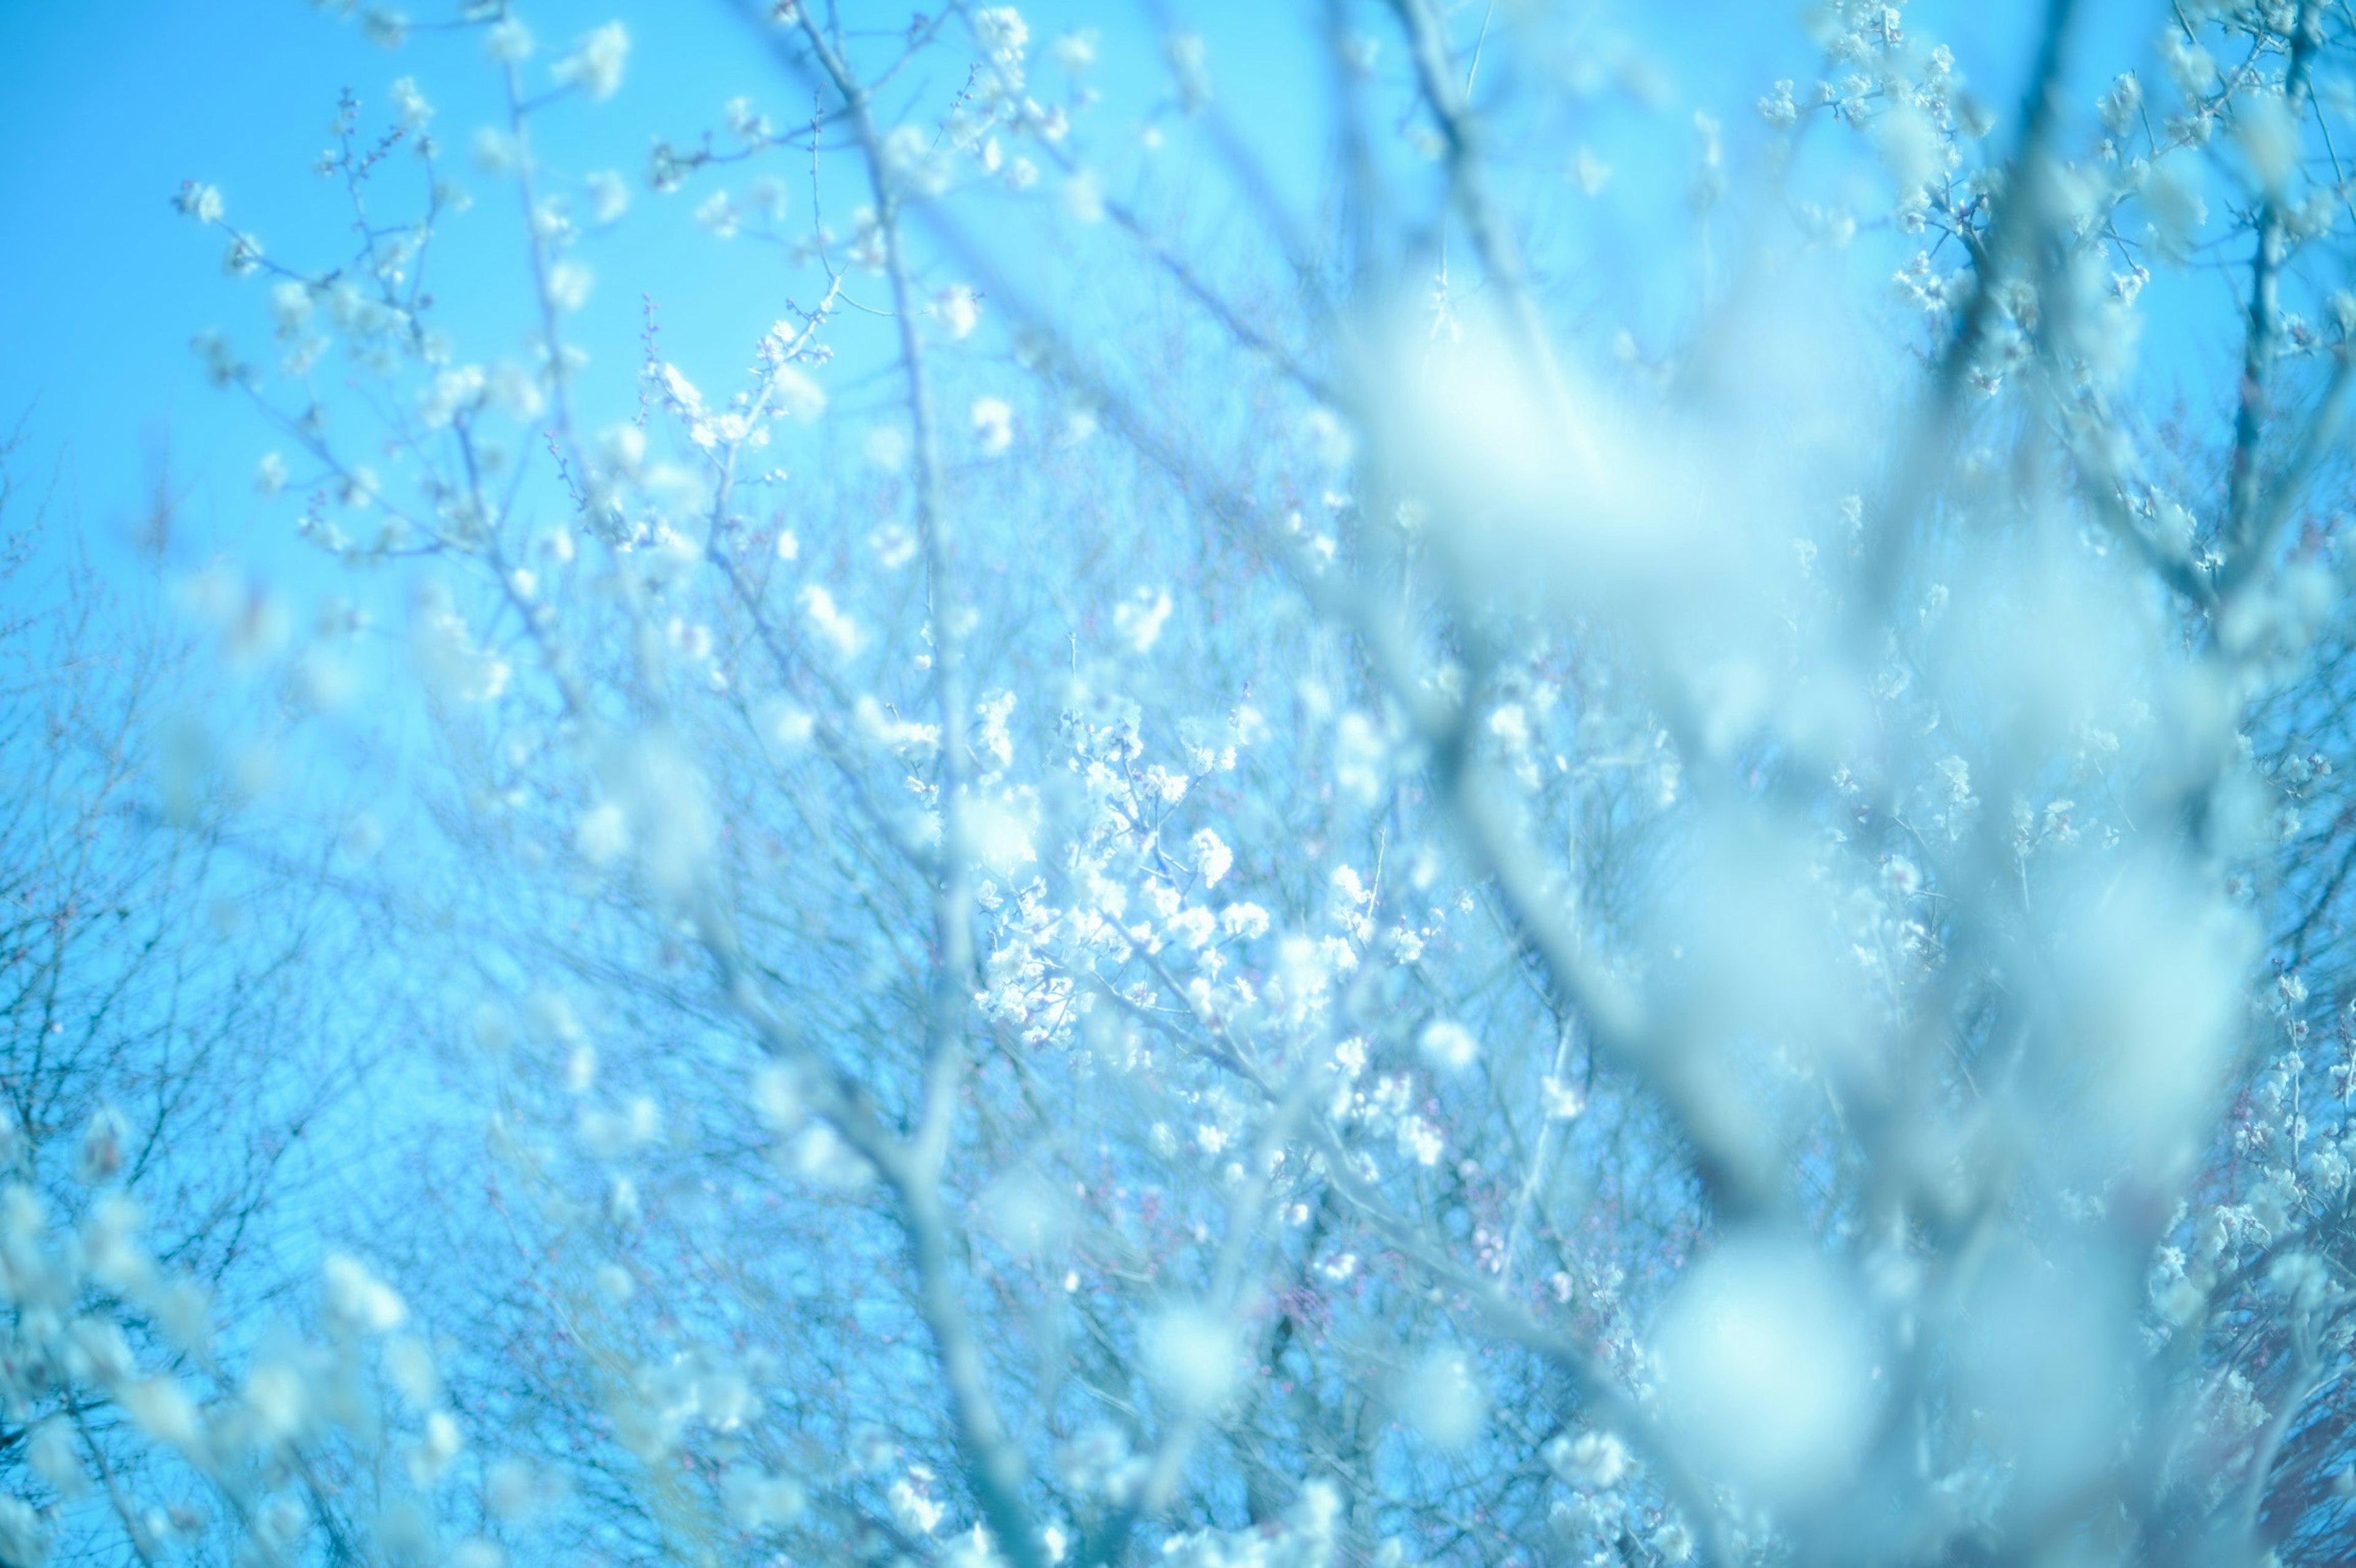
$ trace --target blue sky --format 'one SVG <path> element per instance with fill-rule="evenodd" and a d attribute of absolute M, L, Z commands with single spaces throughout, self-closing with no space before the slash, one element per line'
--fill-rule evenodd
<path fill-rule="evenodd" d="M 258 338 L 264 315 L 260 289 L 222 276 L 219 244 L 170 209 L 169 197 L 184 178 L 210 180 L 278 257 L 324 256 L 336 239 L 333 197 L 308 170 L 343 85 L 379 106 L 392 78 L 415 73 L 443 111 L 436 123 L 459 169 L 469 129 L 489 117 L 488 80 L 469 41 L 423 36 L 392 53 L 298 0 L 150 0 L 103 6 L 0 0 L 0 252 L 10 259 L 0 299 L 0 417 L 33 409 L 31 453 L 43 460 L 61 453 L 85 538 L 104 551 L 124 539 L 149 488 L 147 464 L 164 451 L 187 499 L 185 549 L 285 550 L 290 507 L 258 506 L 247 480 L 270 439 L 249 413 L 207 386 L 187 345 L 197 329 L 216 325 Z M 610 105 L 565 107 L 555 134 L 575 172 L 610 164 L 637 181 L 652 132 L 686 134 L 716 122 L 720 102 L 745 90 L 773 113 L 787 110 L 787 91 L 721 0 L 683 0 L 654 8 L 619 0 L 553 0 L 523 12 L 551 47 L 616 14 L 631 23 L 636 44 L 625 89 Z M 749 249 L 723 247 L 686 221 L 686 201 L 660 202 L 640 191 L 633 216 L 594 253 L 602 292 L 583 325 L 626 369 L 637 290 L 659 289 L 674 353 L 723 371 L 776 312 L 775 294 L 793 292 Z M 1738 169 L 1750 104 L 1775 76 L 1808 76 L 1815 57 L 1794 6 L 1738 2 L 1600 12 L 1660 67 L 1679 109 L 1710 108 L 1729 123 Z M 1299 20 L 1306 3 L 1176 6 L 1206 37 L 1222 101 L 1305 186 L 1322 157 L 1322 100 L 1300 85 L 1323 82 Z M 1916 4 L 1911 24 L 1951 42 L 1969 74 L 1998 102 L 2010 97 L 2034 25 L 2031 6 L 2002 0 L 1993 5 Z M 1026 8 L 1042 37 L 1076 23 L 1102 29 L 1109 80 L 1141 81 L 1154 69 L 1153 33 L 1141 7 L 1063 2 Z M 476 315 L 448 324 L 482 328 L 484 357 L 513 347 L 512 261 L 487 250 Z M 2148 25 L 2144 5 L 2094 6 L 2086 57 L 2119 58 L 2114 40 Z M 515 226 L 492 189 L 470 221 L 489 241 L 507 244 Z M 1629 204 L 1667 181 L 1637 168 L 1620 182 Z M 1605 205 L 1596 221 L 1642 223 L 1633 207 Z M 1645 245 L 1634 227 L 1622 257 L 1640 267 Z"/>

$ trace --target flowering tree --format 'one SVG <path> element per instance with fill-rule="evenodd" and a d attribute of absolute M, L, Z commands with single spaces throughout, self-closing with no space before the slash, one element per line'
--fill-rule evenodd
<path fill-rule="evenodd" d="M 209 366 L 284 432 L 261 474 L 325 551 L 402 588 L 407 638 L 337 632 L 385 745 L 430 755 L 397 884 L 442 915 L 402 938 L 449 982 L 444 1084 L 490 1115 L 447 1271 L 402 1280 L 448 1344 L 402 1339 L 391 1288 L 342 1258 L 314 1360 L 271 1359 L 157 1435 L 234 1504 L 220 1529 L 261 1553 L 1130 1563 L 2342 1560 L 2349 1550 L 2349 866 L 2339 442 L 2356 304 L 2339 285 L 2349 18 L 2311 0 L 2155 10 L 2157 69 L 2083 104 L 2068 0 L 2045 8 L 2017 113 L 1991 109 L 1893 6 L 1820 6 L 1821 81 L 1768 87 L 1756 139 L 1643 120 L 1638 157 L 1687 165 L 1695 237 L 1670 308 L 1600 306 L 1595 236 L 1560 213 L 1611 176 L 1584 137 L 1596 85 L 1645 76 L 1569 15 L 1330 0 L 1315 36 L 1334 155 L 1305 207 L 1280 144 L 1231 117 L 1203 41 L 1173 21 L 1145 97 L 1093 89 L 1099 37 L 1040 38 L 1005 6 L 887 18 L 788 3 L 744 14 L 764 72 L 713 131 L 657 142 L 646 181 L 723 240 L 773 247 L 790 273 L 734 371 L 675 362 L 649 304 L 633 378 L 600 381 L 591 249 L 631 204 L 626 181 L 566 164 L 571 118 L 622 84 L 629 37 L 617 23 L 549 52 L 496 0 L 434 29 L 487 50 L 498 115 L 452 165 L 420 66 L 378 106 L 347 95 L 324 161 L 354 218 L 345 254 L 282 257 L 198 183 L 179 200 L 267 290 L 275 346 L 200 338 Z M 473 183 L 519 204 L 519 343 L 441 325 L 489 264 L 443 232 Z M 2169 406 L 2135 366 L 2135 336 L 2212 327 L 2223 276 L 2233 362 Z M 396 718 L 414 670 L 433 740 Z"/>
<path fill-rule="evenodd" d="M 170 624 L 146 585 L 111 592 L 86 556 L 64 546 L 69 494 L 57 474 L 30 473 L 22 425 L 0 449 L 0 562 L 10 607 L 0 671 L 6 716 L 0 749 L 10 784 L 0 828 L 0 1293 L 9 1305 L 0 1346 L 8 1497 L 0 1506 L 0 1558 L 31 1563 L 51 1550 L 131 1550 L 145 1562 L 203 1533 L 213 1488 L 188 1475 L 170 1445 L 190 1432 L 194 1410 L 182 1381 L 220 1372 L 213 1313 L 259 1314 L 286 1287 L 289 1270 L 272 1247 L 290 1188 L 326 1194 L 303 1138 L 330 1115 L 357 1067 L 306 969 L 348 957 L 349 913 L 300 835 L 278 831 L 254 802 L 269 755 L 224 727 L 255 717 L 202 683 L 196 639 Z M 220 625 L 231 657 L 256 656 L 271 639 L 272 607 L 215 575 L 194 582 L 196 605 Z M 167 485 L 156 501 L 162 524 L 175 502 Z"/>

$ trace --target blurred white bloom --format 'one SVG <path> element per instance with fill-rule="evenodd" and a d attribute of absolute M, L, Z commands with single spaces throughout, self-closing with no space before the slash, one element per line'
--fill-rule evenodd
<path fill-rule="evenodd" d="M 397 1294 L 357 1260 L 343 1253 L 329 1254 L 322 1268 L 328 1310 L 348 1327 L 371 1333 L 384 1333 L 399 1326 L 407 1317 L 407 1307 Z"/>
<path fill-rule="evenodd" d="M 739 230 L 738 216 L 727 192 L 723 189 L 713 191 L 694 208 L 692 217 L 696 223 L 722 240 L 733 239 Z"/>
<path fill-rule="evenodd" d="M 655 892 L 668 899 L 684 898 L 699 883 L 721 831 L 701 772 L 686 748 L 666 731 L 649 730 L 613 741 L 603 750 L 599 771 L 608 799 L 620 807 L 626 822 L 626 839 L 637 850 L 639 865 Z"/>
<path fill-rule="evenodd" d="M 422 1488 L 431 1486 L 444 1474 L 463 1445 L 463 1437 L 455 1419 L 446 1412 L 435 1411 L 426 1418 L 423 1437 L 408 1451 L 407 1466 L 412 1483 Z"/>
<path fill-rule="evenodd" d="M 1485 1422 L 1489 1406 L 1488 1392 L 1472 1372 L 1468 1354 L 1451 1347 L 1430 1352 L 1403 1381 L 1398 1395 L 1400 1409 L 1411 1425 L 1434 1445 L 1445 1449 L 1462 1448 L 1478 1436 Z"/>
<path fill-rule="evenodd" d="M 871 694 L 864 694 L 854 702 L 853 718 L 859 732 L 878 744 L 909 758 L 928 755 L 939 749 L 938 726 L 900 717 Z"/>
<path fill-rule="evenodd" d="M 274 285 L 271 293 L 271 309 L 281 339 L 294 336 L 306 325 L 313 314 L 314 301 L 309 284 L 288 279 Z"/>
<path fill-rule="evenodd" d="M 112 1106 L 104 1106 L 92 1115 L 85 1128 L 76 1157 L 76 1176 L 82 1183 L 93 1185 L 112 1179 L 123 1168 L 130 1130 L 122 1114 Z"/>
<path fill-rule="evenodd" d="M 631 43 L 624 25 L 617 21 L 602 25 L 585 37 L 573 53 L 554 66 L 554 75 L 559 81 L 579 86 L 594 101 L 611 98 L 620 84 Z"/>
<path fill-rule="evenodd" d="M 1619 1439 L 1611 1433 L 1588 1431 L 1574 1439 L 1565 1436 L 1556 1438 L 1546 1446 L 1543 1455 L 1549 1466 L 1565 1482 L 1591 1490 L 1607 1489 L 1619 1484 L 1629 1468 L 1627 1451 Z"/>
<path fill-rule="evenodd" d="M 932 134 L 918 125 L 905 124 L 894 128 L 884 140 L 883 157 L 894 179 L 916 197 L 936 197 L 948 190 L 952 168 Z M 882 261 L 886 240 L 879 226 L 868 230 L 862 238 L 878 263 Z"/>
<path fill-rule="evenodd" d="M 403 125 L 412 130 L 420 129 L 426 125 L 433 116 L 434 109 L 421 92 L 413 78 L 404 77 L 394 81 L 390 90 L 390 99 Z"/>
<path fill-rule="evenodd" d="M 658 374 L 661 387 L 680 411 L 691 418 L 701 418 L 704 413 L 704 404 L 701 392 L 683 374 L 675 364 L 664 364 Z"/>
<path fill-rule="evenodd" d="M 1625 629 L 1676 669 L 1737 664 L 1774 632 L 1785 586 L 1800 577 L 1788 546 L 1810 504 L 1824 506 L 1854 460 L 1848 413 L 1857 388 L 1826 373 L 1827 342 L 1846 341 L 1851 317 L 1826 300 L 1729 315 L 1717 330 L 1715 355 L 1729 379 L 1702 403 L 1662 406 L 1565 368 L 1537 367 L 1471 301 L 1452 304 L 1463 327 L 1462 341 L 1434 340 L 1427 323 L 1401 316 L 1384 409 L 1370 422 L 1398 432 L 1424 507 L 1457 524 L 1430 536 L 1465 576 L 1467 590 L 1550 593 Z"/>
<path fill-rule="evenodd" d="M 128 1383 L 117 1394 L 123 1407 L 143 1430 L 156 1440 L 193 1454 L 202 1443 L 202 1425 L 196 1406 L 177 1380 L 166 1375 Z"/>
<path fill-rule="evenodd" d="M 1206 69 L 1206 52 L 1205 41 L 1199 34 L 1177 31 L 1165 37 L 1162 51 L 1176 80 L 1183 104 L 1190 113 L 1199 111 L 1210 100 L 1211 89 Z"/>
<path fill-rule="evenodd" d="M 1487 726 L 1509 756 L 1526 751 L 1531 740 L 1526 710 L 1518 703 L 1504 703 L 1491 711 Z"/>
<path fill-rule="evenodd" d="M 1541 1089 L 1542 1104 L 1548 1119 L 1564 1120 L 1574 1119 L 1583 1113 L 1586 1104 L 1584 1094 L 1578 1086 L 1549 1074 L 1542 1082 Z"/>
<path fill-rule="evenodd" d="M 89 1491 L 89 1476 L 74 1445 L 70 1425 L 63 1416 L 55 1416 L 39 1423 L 27 1445 L 27 1457 L 34 1470 L 66 1499 L 72 1500 Z M 14 1564 L 23 1560 L 10 1554 L 6 1541 L 0 1538 L 0 1560 Z M 5 1526 L 0 1526 L 0 1537 L 5 1537 Z"/>
<path fill-rule="evenodd" d="M 136 1200 L 118 1192 L 102 1198 L 94 1204 L 81 1229 L 85 1255 L 92 1277 L 125 1296 L 144 1296 L 154 1275 L 154 1264 L 139 1237 L 145 1223 L 145 1213 Z"/>
<path fill-rule="evenodd" d="M 2257 91 L 2240 97 L 2236 102 L 2234 130 L 2236 139 L 2260 184 L 2272 195 L 2280 195 L 2296 166 L 2298 153 L 2299 127 L 2284 96 L 2277 91 Z"/>
<path fill-rule="evenodd" d="M 1810 1246 L 1800 1241 L 1737 1233 L 1693 1265 L 1674 1287 L 1655 1329 L 1653 1347 L 1664 1407 L 1675 1429 L 1704 1468 L 1769 1505 L 1799 1504 L 1821 1497 L 1849 1479 L 1869 1438 L 1877 1392 L 1869 1352 L 1872 1330 L 1852 1289 Z"/>
<path fill-rule="evenodd" d="M 188 182 L 183 186 L 175 201 L 179 209 L 200 223 L 209 224 L 220 220 L 224 212 L 224 205 L 219 188 L 209 184 Z"/>
<path fill-rule="evenodd" d="M 1356 454 L 1356 440 L 1354 432 L 1342 417 L 1330 409 L 1320 407 L 1312 410 L 1302 420 L 1302 431 L 1322 466 L 1330 473 L 1338 473 L 1348 468 Z"/>
<path fill-rule="evenodd" d="M 504 66 L 519 66 L 532 57 L 532 30 L 514 16 L 502 16 L 483 37 L 483 43 L 490 51 L 490 57 Z"/>
<path fill-rule="evenodd" d="M 925 1488 L 930 1480 L 929 1472 L 916 1467 L 909 1476 L 894 1481 L 886 1495 L 894 1514 L 903 1528 L 919 1535 L 928 1534 L 937 1528 L 945 1513 L 943 1507 L 932 1499 Z"/>
<path fill-rule="evenodd" d="M 960 340 L 970 335 L 979 324 L 980 311 L 978 296 L 969 284 L 950 284 L 935 298 L 933 312 L 951 338 Z"/>
<path fill-rule="evenodd" d="M 419 399 L 420 419 L 428 430 L 448 427 L 459 414 L 470 411 L 482 400 L 486 390 L 486 376 L 479 367 L 466 366 L 438 373 Z"/>
<path fill-rule="evenodd" d="M 2275 1260 L 2267 1271 L 2268 1283 L 2292 1301 L 2298 1311 L 2312 1311 L 2325 1301 L 2332 1293 L 2331 1269 L 2317 1253 L 2302 1250 L 2285 1253 Z"/>
<path fill-rule="evenodd" d="M 605 1215 L 608 1221 L 618 1229 L 626 1231 L 636 1229 L 642 1221 L 642 1210 L 638 1190 L 635 1182 L 627 1177 L 616 1177 L 609 1186 L 605 1204 Z"/>
<path fill-rule="evenodd" d="M 619 219 L 627 210 L 631 196 L 626 182 L 618 172 L 602 169 L 586 176 L 585 184 L 593 217 L 599 224 L 610 224 Z"/>
<path fill-rule="evenodd" d="M 984 52 L 1001 60 L 1019 59 L 1029 40 L 1028 26 L 1016 8 L 1009 5 L 980 8 L 973 14 L 972 26 L 977 42 Z"/>
<path fill-rule="evenodd" d="M 398 48 L 405 43 L 411 21 L 405 14 L 392 8 L 378 6 L 365 12 L 362 18 L 362 29 L 371 42 L 387 48 Z"/>
<path fill-rule="evenodd" d="M 48 1552 L 48 1525 L 41 1516 L 27 1503 L 14 1496 L 0 1495 L 0 1562 L 11 1568 L 40 1568 Z"/>
<path fill-rule="evenodd" d="M 264 1360 L 245 1381 L 245 1408 L 251 1412 L 264 1444 L 283 1444 L 301 1432 L 311 1410 L 311 1400 L 300 1371 L 282 1360 Z"/>
<path fill-rule="evenodd" d="M 1018 1256 L 1036 1259 L 1060 1252 L 1072 1234 L 1076 1221 L 1067 1194 L 1032 1168 L 1019 1168 L 998 1178 L 980 1194 L 981 1211 L 988 1232 Z"/>
<path fill-rule="evenodd" d="M 511 173 L 517 165 L 519 151 L 516 140 L 508 133 L 494 126 L 481 126 L 474 133 L 471 144 L 474 161 L 486 174 L 499 175 Z"/>
<path fill-rule="evenodd" d="M 583 858 L 594 866 L 605 865 L 626 853 L 629 846 L 630 838 L 626 815 L 617 804 L 609 801 L 600 803 L 583 815 L 575 832 L 576 846 Z"/>
<path fill-rule="evenodd" d="M 624 1114 L 628 1147 L 643 1147 L 659 1140 L 662 1135 L 662 1118 L 659 1107 L 650 1096 L 639 1095 L 631 1099 Z"/>
<path fill-rule="evenodd" d="M 789 1477 L 775 1475 L 750 1465 L 737 1465 L 729 1470 L 722 1481 L 722 1500 L 731 1521 L 743 1531 L 763 1531 L 795 1520 L 806 1506 L 803 1487 Z"/>
<path fill-rule="evenodd" d="M 561 310 L 576 311 L 585 304 L 594 283 L 594 273 L 585 264 L 567 260 L 559 261 L 549 269 L 547 285 L 550 299 Z"/>
<path fill-rule="evenodd" d="M 799 1072 L 785 1063 L 766 1062 L 754 1074 L 751 1097 L 755 1115 L 774 1132 L 789 1132 L 798 1128 L 806 1117 Z"/>
<path fill-rule="evenodd" d="M 771 372 L 771 381 L 779 408 L 787 417 L 806 422 L 818 419 L 827 406 L 827 395 L 816 381 L 793 365 L 780 365 Z"/>
<path fill-rule="evenodd" d="M 2257 947 L 2254 935 L 2235 910 L 2157 863 L 2094 868 L 2084 882 L 2058 890 L 2051 915 L 2060 926 L 2053 975 L 2051 1070 L 2065 1080 L 2054 1084 L 2073 1156 L 2105 1172 L 2121 1157 L 2146 1174 L 2171 1173 L 2195 1155 L 2194 1141 L 2223 1083 L 2244 1006 L 2239 984 Z"/>
<path fill-rule="evenodd" d="M 477 647 L 444 592 L 430 587 L 419 595 L 412 619 L 412 650 L 430 688 L 444 701 L 473 703 L 495 701 L 504 693 L 512 672 L 506 660 Z"/>
<path fill-rule="evenodd" d="M 612 470 L 625 475 L 637 476 L 643 466 L 647 447 L 645 430 L 635 422 L 616 422 L 599 432 L 597 441 L 600 456 Z"/>
<path fill-rule="evenodd" d="M 513 1524 L 526 1519 L 541 1505 L 541 1488 L 530 1467 L 519 1460 L 504 1459 L 490 1467 L 485 1488 L 485 1501 L 493 1518 Z"/>
<path fill-rule="evenodd" d="M 878 425 L 870 429 L 864 439 L 862 450 L 868 463 L 882 473 L 895 474 L 905 467 L 909 454 L 910 442 L 906 432 L 896 425 Z"/>
<path fill-rule="evenodd" d="M 942 1559 L 942 1568 L 1005 1568 L 1005 1560 L 996 1550 L 985 1526 L 977 1523 L 969 1531 L 957 1536 Z"/>
<path fill-rule="evenodd" d="M 1158 1392 L 1178 1408 L 1205 1413 L 1223 1403 L 1234 1389 L 1240 1372 L 1238 1349 L 1231 1324 L 1205 1306 L 1171 1307 L 1147 1324 L 1144 1332 L 1147 1373 Z"/>
<path fill-rule="evenodd" d="M 202 1286 L 195 1281 L 184 1278 L 173 1281 L 157 1295 L 153 1307 L 156 1320 L 168 1340 L 183 1350 L 196 1355 L 206 1350 L 210 1335 L 209 1303 Z"/>
<path fill-rule="evenodd" d="M 583 1034 L 583 1027 L 569 999 L 562 992 L 542 988 L 531 992 L 526 1002 L 526 1019 L 533 1038 L 546 1043 L 564 1043 L 579 1040 Z"/>
<path fill-rule="evenodd" d="M 1388 773 L 1388 748 L 1380 730 L 1368 715 L 1355 709 L 1344 714 L 1334 729 L 1334 779 L 1337 789 L 1362 805 L 1373 805 L 1381 796 Z"/>
<path fill-rule="evenodd" d="M 1957 1344 L 1958 1396 L 1967 1400 L 1995 1443 L 2017 1463 L 2015 1488 L 2020 1505 L 2038 1508 L 2073 1492 L 2112 1462 L 2119 1403 L 2126 1394 L 2129 1349 L 2104 1296 L 2114 1281 L 2083 1259 L 2033 1254 L 2008 1241 L 1982 1266 L 1965 1310 L 1969 1330 Z"/>
<path fill-rule="evenodd" d="M 126 1339 L 118 1324 L 105 1317 L 82 1317 L 70 1324 L 70 1348 L 65 1358 L 69 1373 L 109 1385 L 119 1383 L 134 1371 L 134 1360 Z"/>
<path fill-rule="evenodd" d="M 873 1176 L 873 1167 L 827 1124 L 815 1124 L 804 1127 L 787 1152 L 787 1164 L 797 1175 L 819 1187 L 839 1190 L 851 1189 L 865 1185 Z"/>
<path fill-rule="evenodd" d="M 525 369 L 511 363 L 501 363 L 490 371 L 487 379 L 490 396 L 509 417 L 525 422 L 536 420 L 543 410 L 544 400 L 537 380 Z"/>
<path fill-rule="evenodd" d="M 2201 189 L 2201 165 L 2193 154 L 2179 151 L 2156 161 L 2138 193 L 2156 236 L 2169 253 L 2180 254 L 2193 243 L 2208 215 Z"/>
<path fill-rule="evenodd" d="M 848 657 L 858 650 L 862 641 L 861 630 L 849 615 L 839 610 L 830 592 L 821 586 L 811 584 L 804 588 L 800 595 L 800 603 L 803 613 L 819 636 L 830 644 L 839 656 Z"/>
<path fill-rule="evenodd" d="M 1141 654 L 1150 650 L 1157 640 L 1174 606 L 1168 592 L 1140 588 L 1114 610 L 1115 632 L 1136 652 Z"/>
<path fill-rule="evenodd" d="M 1188 907 L 1169 919 L 1166 927 L 1168 939 L 1191 950 L 1200 949 L 1209 942 L 1215 929 L 1215 919 L 1208 910 L 1199 907 Z"/>
<path fill-rule="evenodd" d="M 401 1395 L 416 1410 L 429 1410 L 439 1401 L 441 1386 L 439 1371 L 430 1347 L 415 1335 L 401 1335 L 386 1346 L 384 1363 L 389 1376 Z"/>
<path fill-rule="evenodd" d="M 1419 1038 L 1419 1048 L 1425 1061 L 1443 1072 L 1459 1072 L 1471 1065 L 1478 1055 L 1478 1042 L 1469 1030 L 1453 1019 L 1439 1019 L 1428 1023 Z"/>
<path fill-rule="evenodd" d="M 1008 450 L 1013 439 L 1013 410 L 1001 399 L 987 396 L 975 400 L 970 412 L 970 423 L 980 447 L 986 455 L 996 456 Z"/>
<path fill-rule="evenodd" d="M 978 799 L 969 803 L 965 827 L 972 851 L 985 864 L 1001 874 L 1010 873 L 1037 858 L 1030 813 L 1018 810 L 1010 803 L 1001 799 Z"/>
<path fill-rule="evenodd" d="M 2120 74 L 2115 80 L 2112 90 L 2099 100 L 2097 106 L 2105 128 L 2115 136 L 2128 134 L 2135 127 L 2143 101 L 2141 83 L 2132 72 Z"/>
<path fill-rule="evenodd" d="M 1876 121 L 1875 128 L 1881 153 L 1902 200 L 1944 172 L 1944 155 L 1936 130 L 1920 111 L 1902 100 L 1891 103 Z"/>
<path fill-rule="evenodd" d="M 762 714 L 763 732 L 778 746 L 788 751 L 796 750 L 807 743 L 815 730 L 815 718 L 807 709 L 788 701 L 778 699 L 766 704 Z"/>

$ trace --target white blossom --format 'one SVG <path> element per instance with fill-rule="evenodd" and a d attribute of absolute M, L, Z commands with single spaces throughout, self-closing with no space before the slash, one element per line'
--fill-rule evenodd
<path fill-rule="evenodd" d="M 978 444 L 986 455 L 995 456 L 1006 452 L 1012 444 L 1013 437 L 1013 410 L 1005 400 L 993 397 L 984 397 L 974 401 L 970 414 L 970 421 Z"/>
<path fill-rule="evenodd" d="M 619 21 L 604 24 L 585 36 L 572 53 L 555 64 L 552 71 L 559 81 L 577 86 L 594 101 L 611 98 L 619 87 L 631 43 L 626 29 Z"/>

